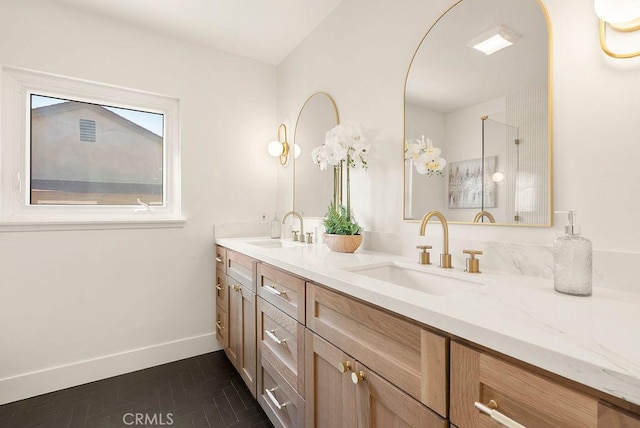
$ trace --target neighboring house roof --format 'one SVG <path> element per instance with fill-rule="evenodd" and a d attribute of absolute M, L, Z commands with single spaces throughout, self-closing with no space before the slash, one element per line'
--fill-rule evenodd
<path fill-rule="evenodd" d="M 84 109 L 88 109 L 98 113 L 110 120 L 118 123 L 123 126 L 148 138 L 155 139 L 159 142 L 162 142 L 162 137 L 135 123 L 107 109 L 100 105 L 82 102 L 68 101 L 66 102 L 40 107 L 32 109 L 32 115 L 49 116 L 54 115 L 58 113 Z"/>

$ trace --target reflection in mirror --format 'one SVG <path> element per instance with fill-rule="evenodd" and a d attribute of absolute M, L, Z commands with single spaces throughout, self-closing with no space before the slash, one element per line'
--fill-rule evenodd
<path fill-rule="evenodd" d="M 404 190 L 404 220 L 419 220 L 430 210 L 440 211 L 452 222 L 487 224 L 550 225 L 551 202 L 549 44 L 546 13 L 537 0 L 461 0 L 445 13 L 428 32 L 416 51 L 408 72 L 405 89 Z M 508 34 L 513 44 L 489 55 L 472 48 L 478 37 L 497 29 L 494 33 Z"/>
<path fill-rule="evenodd" d="M 331 96 L 323 92 L 317 92 L 310 96 L 303 105 L 297 118 L 294 136 L 294 142 L 300 149 L 300 155 L 294 159 L 294 209 L 305 217 L 324 217 L 327 208 L 334 195 L 334 174 L 330 171 L 321 171 L 319 167 L 312 162 L 311 151 L 316 147 L 322 145 L 325 141 L 326 132 L 336 126 L 339 122 L 337 107 Z"/>

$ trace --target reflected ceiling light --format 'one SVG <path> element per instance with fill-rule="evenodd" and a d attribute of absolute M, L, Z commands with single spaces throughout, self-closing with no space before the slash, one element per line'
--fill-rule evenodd
<path fill-rule="evenodd" d="M 282 165 L 286 165 L 288 161 L 289 157 L 289 145 L 287 141 L 287 132 L 286 125 L 280 124 L 278 128 L 278 140 L 271 141 L 268 145 L 267 149 L 269 154 L 274 157 L 279 157 L 280 163 Z M 281 130 L 285 131 L 284 132 L 284 137 L 281 136 Z"/>
<path fill-rule="evenodd" d="M 500 172 L 497 172 L 492 175 L 492 180 L 497 183 L 499 183 L 503 181 L 505 177 L 504 178 L 504 174 Z"/>
<path fill-rule="evenodd" d="M 513 31 L 503 26 L 498 26 L 480 34 L 467 43 L 467 46 L 471 47 L 482 52 L 486 55 L 490 55 L 498 51 L 514 44 L 519 38 Z"/>
<path fill-rule="evenodd" d="M 602 50 L 608 55 L 615 58 L 630 58 L 640 56 L 640 51 L 624 53 L 614 52 L 608 47 L 606 40 L 607 27 L 620 32 L 635 32 L 640 30 L 640 0 L 594 0 L 594 6 L 596 13 L 600 19 L 600 42 Z"/>

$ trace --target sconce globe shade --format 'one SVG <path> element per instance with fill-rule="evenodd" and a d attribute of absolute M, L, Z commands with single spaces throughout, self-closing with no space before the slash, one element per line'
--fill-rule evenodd
<path fill-rule="evenodd" d="M 283 154 L 284 150 L 284 146 L 282 142 L 273 140 L 275 141 L 271 141 L 268 145 L 268 152 L 271 156 L 276 157 L 277 157 Z"/>
<path fill-rule="evenodd" d="M 597 16 L 605 22 L 615 24 L 628 22 L 640 17 L 640 0 L 594 0 L 594 6 Z"/>
<path fill-rule="evenodd" d="M 500 172 L 497 172 L 492 175 L 492 180 L 497 183 L 499 183 L 503 181 L 505 177 L 504 178 L 504 174 Z"/>
<path fill-rule="evenodd" d="M 301 148 L 298 144 L 294 144 L 294 158 L 298 158 L 300 156 L 301 152 Z"/>

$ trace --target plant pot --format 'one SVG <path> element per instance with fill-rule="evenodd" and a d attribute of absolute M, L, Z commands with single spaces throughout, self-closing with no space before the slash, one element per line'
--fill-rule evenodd
<path fill-rule="evenodd" d="M 362 242 L 363 236 L 361 235 L 346 235 L 326 234 L 325 232 L 324 238 L 324 242 L 333 252 L 351 253 L 355 252 Z"/>

